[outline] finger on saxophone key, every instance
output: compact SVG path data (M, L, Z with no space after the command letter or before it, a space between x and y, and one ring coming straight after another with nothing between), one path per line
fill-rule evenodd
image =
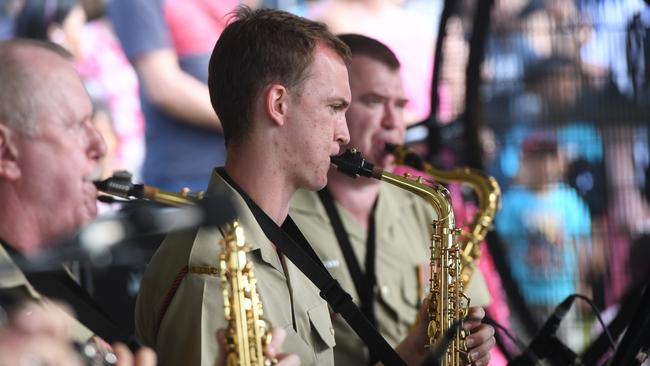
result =
M270 343L267 347L265 351L266 356L273 361L274 365L279 366L295 366L300 365L300 361L296 354L281 353L282 346L286 337L286 333L284 329L278 327L274 327L272 331L272 338Z

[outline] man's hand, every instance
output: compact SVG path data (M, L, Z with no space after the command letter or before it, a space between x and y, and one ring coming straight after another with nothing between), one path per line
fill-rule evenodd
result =
M44 301L40 303L27 302L11 312L6 325L0 327L0 364L6 364L39 363L55 365L82 365L83 361L72 345L70 337L70 323L74 315L71 309L65 304L49 301ZM103 352L113 351L117 358L117 366L156 366L156 355L151 349L144 347L134 356L124 344L118 343L111 347L98 337L93 337L92 342Z
M418 366L422 364L428 352L427 348L425 348L429 340L427 332L428 322L428 298L425 298L419 310L414 327L410 331L406 337L395 349L399 356L405 361L407 365Z
M113 350L117 358L116 366L156 366L157 358L155 352L151 349L147 347L143 347L138 350L134 356L129 349L125 344L121 343L113 344Z
M463 328L469 335L465 338L465 343L468 349L469 357L471 361L471 365L480 366L488 365L490 358L490 350L495 345L494 330L492 326L485 324L481 322L485 315L485 311L480 307L473 307L469 309L468 315L463 324Z
M276 366L300 366L300 360L297 355L293 354L282 353L281 350L282 345L286 336L286 332L281 328L275 327L272 331L272 338L270 343L265 350L266 357L272 360L277 360ZM222 328L217 333L217 339L219 347L219 355L215 363L216 366L222 366L226 365L225 353L226 347L225 332Z
M82 365L82 360L71 345L69 337L70 326L69 322L70 318L67 307L46 301L40 304L32 302L26 302L9 311L6 324L0 325L0 365L34 364L65 365Z
M471 365L480 366L484 366L488 364L490 359L490 349L495 345L494 330L490 325L480 323L485 315L484 309L477 307L469 308L468 315L463 324L464 329L468 334L465 340L471 361ZM425 299L420 309L415 325L404 340L399 344L396 350L399 355L408 365L415 366L421 366L429 352L425 346L430 341L427 334L428 318L428 299Z

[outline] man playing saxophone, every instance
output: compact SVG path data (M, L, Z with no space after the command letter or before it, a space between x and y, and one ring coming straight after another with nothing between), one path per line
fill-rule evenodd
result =
M298 188L318 189L325 185L330 156L338 154L340 145L347 143L348 137L344 114L350 99L345 61L350 51L323 26L286 13L267 9L252 11L242 7L219 38L211 57L208 83L214 108L222 123L227 153L225 167L214 170L206 195L218 193L232 197L239 214L239 220L251 248L247 256L254 266L258 293L263 306L264 316L274 327L282 328L286 333L283 349L298 356L303 365L332 365L334 340L327 306L314 285L267 238L246 202L247 197L279 226L286 220L290 196ZM150 262L142 282L136 305L136 333L143 342L156 348L161 365L211 365L220 352L213 341L215 332L227 326L224 316L224 300L218 271L221 234L216 230L201 229L168 236Z
M422 274L428 272L429 258L430 224L434 214L430 206L413 194L376 180L351 178L333 169L329 171L327 188L317 193L301 190L294 195L291 204L290 214L307 237L332 275L350 292L368 317L374 320L378 329L391 344L395 345L406 335L415 321L419 303L423 296L422 289L429 287ZM352 100L346 116L350 137L350 146L363 152L367 160L384 170L392 170L395 160L384 149L386 143L403 144L405 125L403 110L407 102L400 77L400 63L391 50L379 41L360 35L346 34L339 37L351 48L352 60L348 67ZM341 317L335 317L333 321L337 343L334 353L337 365L367 365L370 358L361 341ZM482 345L471 350L470 355L475 365L485 365L489 360L488 348L493 344L493 328L476 322L468 322L465 329L471 333L466 341ZM490 297L478 272L468 292L472 305L486 305ZM483 309L473 308L471 316L482 317Z
M75 364L76 353L72 352L71 341L94 346L101 351L108 351L108 347L87 327L42 293L60 287L56 274L43 274L36 283L30 273L26 273L18 266L20 261L28 262L48 246L75 232L94 219L97 212L96 191L92 181L99 177L99 163L106 153L106 147L100 134L91 121L92 107L91 101L66 51L52 43L16 39L0 43L0 314L9 316L7 325L0 319L0 365L35 364ZM117 345L114 349L120 365L155 365L155 356L150 349L141 349L134 364L133 356L124 345Z
M277 227L288 221L289 201L297 189L320 190L326 185L331 156L337 155L349 139L345 116L351 97L346 64L349 59L349 48L322 25L278 10L240 8L217 42L210 61L209 87L213 106L223 126L227 155L224 168L218 168L213 172L207 195L218 193L232 197L239 211L239 222L244 229L251 248L246 257L254 264L258 290L266 319L274 326L286 330L284 350L296 354L303 365L333 365L334 333L327 304L319 295L318 289L268 238L253 212L263 212ZM219 352L212 342L215 330L226 327L218 267L220 233L216 230L198 229L168 236L152 258L142 283L136 306L136 332L145 343L156 348L161 364L209 365ZM408 365L420 365L426 356L426 322L420 322L397 347L397 352ZM489 348L488 335L475 340Z

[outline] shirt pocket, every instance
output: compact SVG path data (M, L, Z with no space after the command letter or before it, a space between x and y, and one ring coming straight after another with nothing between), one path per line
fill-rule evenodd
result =
M412 276L403 275L401 279L401 292L402 298L405 303L412 308L417 309L421 303L420 286L418 283L418 281L413 279ZM417 268L412 270L417 274Z
M336 344L334 334L334 329L332 325L328 305L324 302L319 305L307 311L311 326L313 330L311 335L313 347L318 358L322 357L324 353L331 350Z

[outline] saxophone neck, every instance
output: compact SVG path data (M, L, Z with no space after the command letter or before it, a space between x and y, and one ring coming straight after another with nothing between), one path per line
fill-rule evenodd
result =
M396 164L409 166L424 172L429 176L443 183L461 182L470 186L477 196L478 200L479 212L476 216L471 226L476 235L482 240L493 219L500 204L501 191L498 183L493 177L489 176L478 170L466 167L449 170L437 169L430 164L424 161L421 157L411 150L404 146L398 145L387 144L386 149L395 156Z
M197 203L204 197L204 192L192 193L189 189L184 188L178 193L165 191L154 187L143 184L137 184L132 182L132 174L126 171L116 171L112 176L104 180L93 182L98 191L107 195L114 196L130 200L145 199L171 206L183 206Z
M361 176L381 180L393 185L411 192L426 200L438 215L438 220L442 225L453 227L455 226L455 221L448 190L442 186L438 185L434 188L424 183L422 177L412 178L409 175L401 176L381 170L365 160L360 152L355 149L348 149L342 155L331 157L332 164L341 172L354 178Z

